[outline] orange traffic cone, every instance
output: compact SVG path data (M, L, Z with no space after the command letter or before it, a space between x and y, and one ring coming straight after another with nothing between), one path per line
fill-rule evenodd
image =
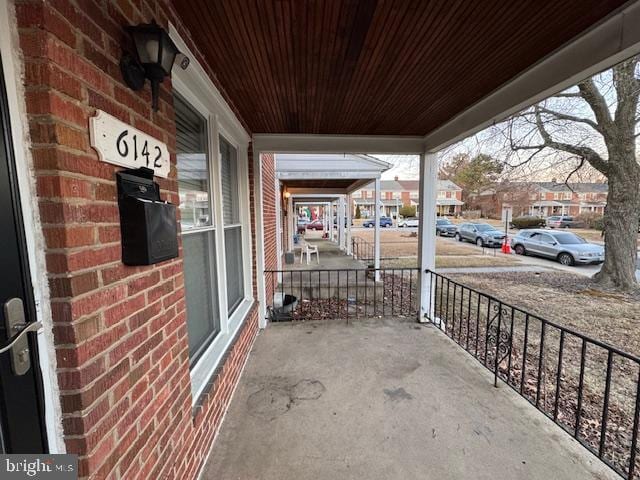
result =
M503 241L502 247L501 249L502 253L506 254L510 254L512 253L509 242L508 236L505 236L504 240Z

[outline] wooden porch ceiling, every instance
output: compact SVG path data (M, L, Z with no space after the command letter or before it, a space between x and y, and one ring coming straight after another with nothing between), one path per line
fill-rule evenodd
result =
M456 115L625 4L625 0L419 0L395 1L373 0L217 0L173 0L173 4L215 73L227 99L237 110L251 133L294 133L380 135L425 135Z

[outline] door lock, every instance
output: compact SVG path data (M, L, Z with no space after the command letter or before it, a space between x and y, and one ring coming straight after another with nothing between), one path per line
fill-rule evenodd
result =
M36 331L41 327L41 322L35 322L27 323L25 319L24 306L21 298L13 298L4 303L5 327L9 335L16 331L7 341L0 345L0 354L5 352L10 351L11 366L15 375L24 375L31 368L27 332Z

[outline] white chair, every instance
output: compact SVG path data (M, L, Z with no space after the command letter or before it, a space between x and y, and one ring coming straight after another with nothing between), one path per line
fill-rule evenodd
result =
M306 261L307 265L310 264L311 255L316 254L317 263L319 264L319 254L317 245L311 245L305 242L301 243L301 250L300 263L302 263L304 255L306 254Z

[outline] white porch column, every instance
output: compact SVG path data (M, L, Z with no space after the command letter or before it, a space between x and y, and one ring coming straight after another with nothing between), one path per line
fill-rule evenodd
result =
M338 230L339 246L341 250L346 250L345 233L345 199L343 194L339 198L339 203L337 219L338 225Z
M293 235L296 235L297 225L293 209L293 200L291 196L289 196L287 204L287 219L289 228L288 229L288 240L287 238L288 251L293 251L294 246L293 241Z
M378 269L380 268L380 202L381 204L380 195L380 178L376 178L375 182L374 203L374 268L376 269L375 276L375 281L379 281L380 277Z
M276 227L276 243L277 265L277 270L282 270L283 244L282 238L283 236L283 231L282 204L282 200L280 186L280 182L276 177L275 182L275 195Z
M420 175L419 202L421 214L419 224L418 240L419 244L418 253L418 264L420 269L418 277L419 297L420 301L418 322L426 322L425 315L429 315L433 319L432 313L435 306L431 300L435 293L431 288L431 277L425 270L435 271L435 261L436 239L435 230L436 226L437 194L437 178L438 166L436 153L428 152L420 156Z
M346 195L346 250L348 255L352 255L351 232L351 221L352 217L351 198L351 194Z

